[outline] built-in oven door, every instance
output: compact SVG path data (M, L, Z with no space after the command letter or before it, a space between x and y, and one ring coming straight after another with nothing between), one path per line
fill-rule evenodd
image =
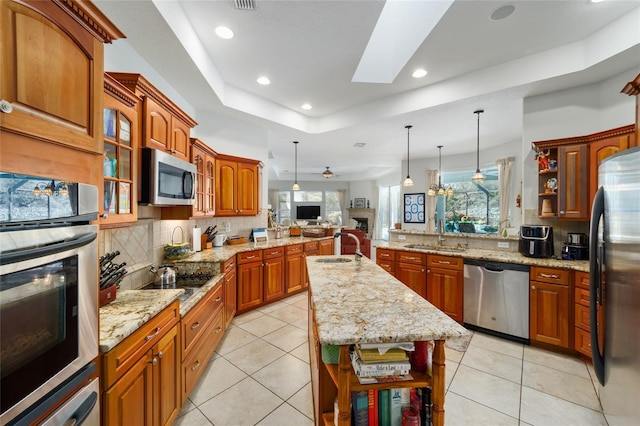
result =
M95 426L100 425L99 382L99 378L94 378L91 382L77 392L55 412L41 423L39 426L50 426L69 425L78 426L82 425L91 426Z
M0 232L0 403L2 411L0 423L5 424L28 409L40 399L93 360L98 354L98 314L97 227L93 225L82 225Z

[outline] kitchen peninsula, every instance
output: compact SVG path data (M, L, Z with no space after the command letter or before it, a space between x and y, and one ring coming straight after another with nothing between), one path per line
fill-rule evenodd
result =
M352 391L370 389L431 386L433 398L433 425L444 425L444 391L445 369L444 340L464 336L468 332L456 322L378 266L374 261L364 258L359 263L351 256L319 256L306 259L310 279L309 296L309 338L313 397L316 425L333 424L333 403L336 395L338 399L338 426L351 425L349 405ZM414 381L399 382L371 385L360 385L352 369L349 357L349 345L360 343L379 343L435 340L431 377L415 372ZM340 345L339 365L325 364L320 357L323 345Z

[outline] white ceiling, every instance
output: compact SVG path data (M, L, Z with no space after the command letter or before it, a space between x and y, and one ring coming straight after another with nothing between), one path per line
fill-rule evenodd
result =
M480 145L486 148L522 138L522 98L600 81L635 67L640 71L640 0L593 2L586 0L526 1L461 1L445 2L410 0L383 1L367 0L255 0L256 10L237 10L233 0L199 1L98 1L94 2L127 35L127 42L190 103L196 112L196 120L202 122L208 114L226 116L268 129L269 180L293 180L293 140L299 140L298 180L322 180L321 173L329 165L339 180L367 180L398 170L406 154L406 125L411 123L411 159L437 157L437 145L444 145L443 156L474 151L476 144L476 108L485 109L480 119ZM382 64L399 71L391 83L361 83L352 81L365 50L374 64L367 71L375 73ZM385 29L393 35L384 50L367 44L385 7L403 9L404 16L396 21L385 9ZM424 39L427 28L417 27L422 14L437 7L444 15ZM516 6L513 14L501 21L489 18L496 9L509 4ZM236 35L230 40L219 39L212 31L219 25L229 26ZM416 68L427 68L428 76L416 80L410 76ZM264 87L255 82L258 76L267 75L272 83ZM392 43L405 47L415 44L415 52L400 52ZM306 112L300 106L309 102L314 108ZM355 143L367 143L365 148L354 148Z

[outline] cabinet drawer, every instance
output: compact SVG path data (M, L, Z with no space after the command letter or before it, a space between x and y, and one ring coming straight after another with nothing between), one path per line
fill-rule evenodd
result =
M109 388L112 385L133 365L137 362L144 353L148 351L180 320L179 301L176 300L111 350L104 355L103 360L103 377L105 389Z
M214 317L213 321L209 324L201 338L197 340L195 345L190 352L186 355L185 360L182 364L182 384L183 396L182 401L185 401L205 369L217 345L224 334L223 321L223 316L222 312L218 312Z
M575 290L575 303L581 305L586 306L588 309L589 305L590 293L588 289L580 288L576 287Z
M262 250L252 250L254 251L242 252L237 254L237 263L239 264L243 264L251 262L254 262L258 260L262 260Z
M438 255L433 255L429 254L431 255L427 255L427 265L431 267L449 268L450 269L463 270L463 258L459 257L455 257Z
M591 347L591 336L589 332L576 327L575 332L575 350L591 358L592 354Z
M533 281L545 282L550 283L564 285L568 285L569 281L570 271L563 269L548 268L542 267L531 267L530 272L530 280Z
M379 260L383 260L387 262L394 262L395 260L395 250L377 248L376 251L376 259Z
M577 287L583 288L584 289L589 290L590 282L590 278L588 273L579 271L576 271L574 277L574 285Z
M422 265L426 265L427 254L422 253L418 253L401 251L397 253L396 261L398 262L409 263Z
M395 271L395 262L391 262L384 260L379 260L378 259L377 264L382 268L393 275Z
M225 261L222 265L222 270L225 274L234 269L235 269L236 263L236 257L234 256Z
M285 251L284 247L273 247L275 248L263 249L263 259L267 259L284 256Z
M187 354L193 346L198 337L205 331L217 312L223 305L223 286L220 282L214 289L210 291L208 295L182 319L183 353L183 357Z
M319 248L319 243L318 241L314 241L312 242L308 242L304 243L304 250L305 252L312 251L317 251Z
M286 246L286 254L288 255L301 254L303 251L303 245L301 244L293 244L295 245L290 245Z
M586 331L590 331L590 324L589 307L577 304L575 306L575 327L580 328Z

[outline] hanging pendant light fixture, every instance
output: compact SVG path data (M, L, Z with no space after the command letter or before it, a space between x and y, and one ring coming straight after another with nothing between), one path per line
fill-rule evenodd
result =
M434 184L429 188L427 192L428 196L444 195L448 195L450 196L454 194L454 189L450 186L443 186L441 182L441 150L443 146L440 145L436 147L439 149L439 157L438 180L438 185Z
M328 179L332 177L333 177L333 173L329 168L329 166L326 166L326 170L322 173L323 177L327 178Z
M481 172L479 168L479 128L480 114L484 112L485 111L481 109L477 109L479 110L474 111L474 114L477 114L477 167L475 172L472 178L472 182L476 183L483 182L485 179L484 175Z
M293 142L295 149L295 177L294 184L292 188L292 190L296 191L300 190L300 187L297 181L297 146L299 142L297 141L293 141Z
M409 167L409 163L410 159L409 154L409 134L410 130L412 127L412 125L406 125L405 127L407 130L407 176L402 185L406 187L413 186L413 182L411 178L410 179Z

